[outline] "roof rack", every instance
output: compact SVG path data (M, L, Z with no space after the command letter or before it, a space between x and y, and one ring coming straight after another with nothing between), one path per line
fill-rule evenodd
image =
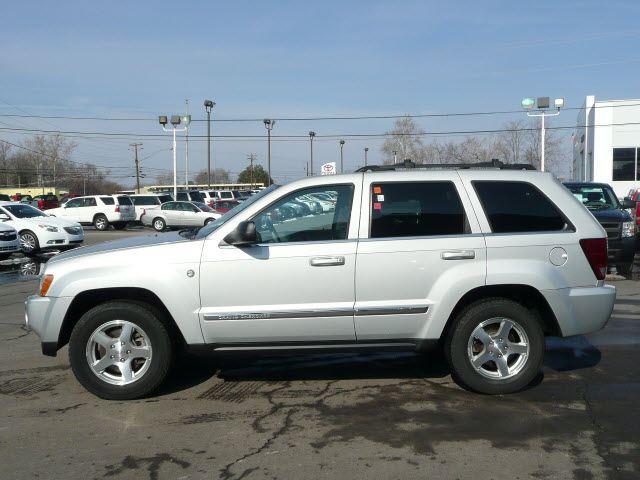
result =
M410 158L401 163L386 165L370 165L359 168L354 172L367 172L404 170L419 169L488 169L511 170L535 170L535 167L529 164L520 163L510 164L505 163L497 159L493 159L488 162L450 164L415 164Z

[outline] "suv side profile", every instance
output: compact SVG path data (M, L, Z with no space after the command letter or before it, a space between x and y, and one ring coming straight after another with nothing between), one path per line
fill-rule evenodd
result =
M107 230L111 224L116 230L121 230L125 228L129 222L135 221L136 217L135 207L128 195L93 195L89 196L76 197L69 200L61 207L47 210L47 213L53 216L64 218L75 221L83 225L92 225L98 230L102 231Z
M70 363L77 378L86 389L106 399L130 399L149 394L163 382L178 348L204 352L371 350L387 349L418 351L441 344L455 381L469 390L490 394L511 393L527 387L537 375L544 359L545 335L568 336L596 331L606 324L615 302L615 287L603 284L607 266L606 233L585 207L549 173L501 169L456 169L389 171L367 167L366 171L341 175L312 177L279 187L273 185L187 238L175 233L92 246L53 258L47 263L38 294L27 299L25 322L41 337L43 354L53 355L68 342ZM335 208L282 219L275 213L302 196L324 194L335 200Z
M161 194L137 194L129 195L135 208L136 217L136 221L140 223L142 215L146 209L158 207L164 203L174 200L169 193Z

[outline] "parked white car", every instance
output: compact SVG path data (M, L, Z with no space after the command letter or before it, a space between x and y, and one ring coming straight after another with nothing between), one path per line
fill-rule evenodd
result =
M92 393L107 399L129 399L147 395L165 380L177 347L203 352L332 351L391 349L417 351L441 344L454 380L467 389L488 394L516 392L533 384L543 363L546 336L582 335L602 329L610 317L616 297L615 287L604 284L607 270L607 234L592 214L550 173L524 170L522 165L483 164L478 167L428 169L406 162L397 166L368 167L355 174L318 176L266 189L190 236L187 232L126 239L68 252L47 262L38 295L28 297L25 322L41 339L43 353L53 355L68 342L70 364L77 379ZM334 210L279 220L273 213L304 194L325 194L336 201ZM406 171L385 171L400 167Z
M157 207L162 204L173 200L173 197L169 193L155 194L137 194L129 195L134 205L136 214L136 221L140 221L140 218L145 210Z
M20 251L20 243L18 239L18 235L16 230L11 226L1 221L0 222L0 260L3 260L7 258L12 254Z
M107 230L111 224L117 230L124 229L128 223L136 220L136 215L135 208L129 196L123 195L94 195L73 198L68 201L61 207L53 209L47 210L47 213L53 216L68 219L83 225L92 225L98 230Z
M176 201L171 201L162 204L161 206L149 209L144 212L141 217L141 222L146 226L151 226L157 231L162 231L167 228L184 227L201 227L216 219L220 218L222 215L203 203L198 202Z
M79 223L60 218L53 217L42 211L30 205L17 202L0 202L0 220L14 228L18 232L21 248L24 253L30 254L45 250L55 249L60 250L71 248L78 246L83 242L84 238L83 228Z

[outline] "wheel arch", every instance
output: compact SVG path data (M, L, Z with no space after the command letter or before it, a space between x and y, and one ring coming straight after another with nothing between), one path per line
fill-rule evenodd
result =
M512 300L535 312L540 322L543 331L545 335L556 336L561 336L562 332L555 314L547 301L540 291L534 287L524 284L499 284L497 285L486 285L474 288L463 295L459 300L449 315L441 336L441 340L446 338L457 317L463 309L475 302L488 298L504 298Z
M67 310L60 329L56 350L61 348L68 343L72 330L82 315L92 308L102 303L119 300L140 304L151 309L166 326L172 336L181 348L187 345L184 337L175 320L160 298L150 290L138 287L115 287L111 288L94 289L81 292L75 297Z

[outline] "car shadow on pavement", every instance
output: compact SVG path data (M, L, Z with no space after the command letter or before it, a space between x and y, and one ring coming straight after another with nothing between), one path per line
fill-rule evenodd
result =
M544 366L558 372L571 371L594 367L600 362L602 355L600 350L596 347L583 335L565 338L555 337L548 337L546 340L546 351L545 355Z

